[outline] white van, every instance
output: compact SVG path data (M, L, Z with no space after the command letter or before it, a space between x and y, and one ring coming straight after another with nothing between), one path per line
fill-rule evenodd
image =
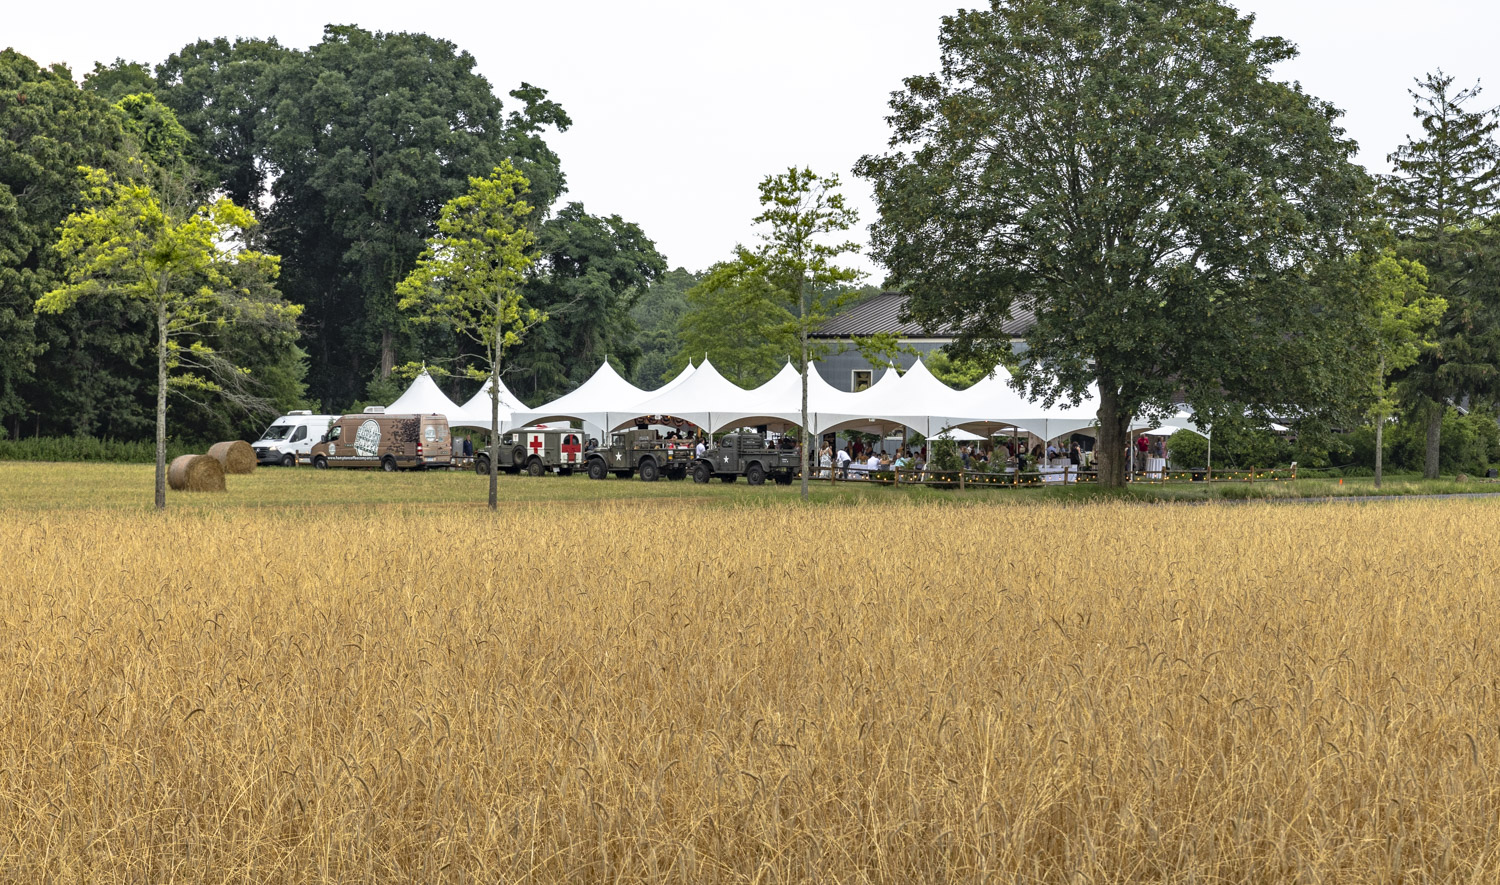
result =
M300 461L306 464L312 446L320 441L330 426L340 416L328 415L315 415L308 411L294 411L277 419L253 445L259 463L293 466Z

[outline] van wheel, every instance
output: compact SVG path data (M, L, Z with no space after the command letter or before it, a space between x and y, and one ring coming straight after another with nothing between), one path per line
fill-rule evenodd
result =
M639 475L641 480L645 482L656 482L659 476L659 471L656 463L653 459L647 458L642 461L639 466Z
M759 463L753 463L746 468L745 474L748 484L754 486L758 486L764 483L766 476L764 469Z
M693 466L693 478L695 483L702 484L707 483L711 480L713 473L712 467L704 462L699 462Z
M590 460L587 467L587 473L590 479L599 480L605 479L607 475L607 469L602 459L595 458Z
M531 459L526 468L529 475L535 477L539 477L544 474L545 468L541 460L537 458Z
M397 469L397 463L393 457L387 456L381 463L381 469L385 472L395 472Z
M286 467L292 467L297 465L297 456L293 453L287 453L282 458L280 462L281 466Z
M323 470L328 468L328 463L326 457L318 456L313 459L312 466L316 469Z

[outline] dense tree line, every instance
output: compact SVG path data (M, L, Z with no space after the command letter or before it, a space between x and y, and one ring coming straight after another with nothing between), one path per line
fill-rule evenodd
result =
M78 85L64 67L44 68L10 50L0 57L0 234L0 425L22 435L84 434L136 439L150 432L154 394L147 316L126 301L95 300L55 317L34 313L36 300L57 281L56 231L82 192L81 165L117 171L133 152L183 163L191 194L225 196L257 216L255 247L280 257L279 297L302 308L298 340L232 328L218 345L251 371L262 408L248 411L222 401L174 399L171 405L176 432L206 439L256 431L268 412L301 405L335 411L367 400L386 401L405 383L398 370L409 362L457 371L481 355L448 330L414 324L398 310L395 287L413 269L443 205L506 159L530 182L538 256L522 290L528 305L548 312L552 321L511 355L506 381L523 397L545 400L583 380L607 354L631 374L643 354L630 310L667 265L641 228L617 215L591 216L580 202L557 205L567 179L545 136L572 125L567 113L540 88L522 83L504 102L474 69L474 58L451 43L421 34L373 33L353 26L329 26L322 41L303 52L283 47L275 39L201 40L154 65L120 59L95 66ZM454 380L453 395L472 393Z

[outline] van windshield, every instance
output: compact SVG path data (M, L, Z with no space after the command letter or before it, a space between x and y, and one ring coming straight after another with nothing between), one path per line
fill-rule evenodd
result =
M266 430L261 439L269 441L277 441L286 439L293 429L292 425L280 424L274 424Z

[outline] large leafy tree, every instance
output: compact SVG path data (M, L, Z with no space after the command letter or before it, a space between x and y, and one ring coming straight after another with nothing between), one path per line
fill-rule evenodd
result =
M499 404L502 361L507 350L520 343L525 333L546 319L545 314L524 304L520 289L526 271L534 261L535 234L525 224L533 209L525 199L528 183L509 161L504 161L486 178L470 178L468 192L446 203L439 218L437 230L411 273L397 286L401 309L413 312L418 322L441 326L477 345L484 357L478 367L470 367L470 377L488 380L491 408L488 507L497 509L500 432Z
M1123 484L1125 432L1132 415L1164 414L1184 393L1202 414L1239 412L1243 405L1288 416L1355 402L1366 387L1362 370L1343 361L1351 346L1347 330L1366 319L1357 305L1317 302L1325 288L1307 284L1318 262L1340 255L1359 226L1369 184L1329 105L1271 77L1272 67L1296 54L1285 40L1252 36L1252 19L1215 0L995 0L988 9L961 11L942 20L940 72L908 79L892 100L890 153L865 157L856 169L874 183L881 216L872 230L874 253L909 296L909 312L919 320L956 329L955 355L1008 359L1010 338L1001 327L1014 306L1031 307L1037 317L1018 382L1028 394L1049 401L1080 396L1098 384L1102 484Z
M540 88L526 84L511 93L519 108L507 112L487 81L474 71L474 58L449 42L420 34L374 33L352 26L329 26L322 41L304 52L289 51L270 41L206 41L187 46L158 69L161 96L205 149L224 189L260 213L269 249L283 256L282 290L295 302L306 305L313 394L328 404L358 399L364 379L387 377L402 350L414 350L420 339L398 309L395 287L415 266L443 204L465 191L469 177L485 175L508 157L531 183L530 201L542 218L565 185L559 160L543 139L547 128L566 129L572 121Z
M550 321L517 350L512 363L517 371L516 393L535 400L550 400L585 380L607 356L617 361L627 377L640 357L630 311L648 287L666 271L666 262L639 226L616 215L598 216L587 213L581 203L573 202L539 226L537 233L539 258L534 272L523 289L527 303L547 313Z
M28 412L50 412L43 401L49 392L68 388L57 370L74 359L68 345L103 336L126 348L130 339L118 330L131 322L111 306L88 324L37 317L32 306L57 280L61 265L53 248L58 224L68 215L84 182L78 167L107 165L122 143L122 120L102 97L79 89L62 65L46 69L9 48L0 53L0 422L11 424ZM128 413L130 398L111 388L109 373L102 373L88 390L94 398L94 414ZM50 365L49 358L69 361Z
M116 180L103 170L89 169L83 208L64 219L56 248L67 271L63 281L36 301L38 312L62 313L81 301L119 295L145 306L154 326L157 369L155 507L165 508L167 386L232 397L245 396L238 369L208 343L208 336L231 321L294 329L299 309L272 298L256 297L277 274L277 259L245 247L244 233L256 223L252 215L225 198L206 205L179 204L140 174L135 180Z
M1431 288L1449 304L1434 338L1405 375L1403 387L1407 408L1426 425L1425 475L1434 479L1439 472L1442 418L1448 403L1469 395L1472 400L1500 395L1500 296L1486 267L1499 259L1492 221L1500 204L1500 147L1494 138L1500 118L1496 109L1473 109L1480 87L1456 88L1455 78L1440 71L1426 76L1411 93L1423 136L1411 139L1389 156L1395 171L1383 184L1392 223L1402 238L1401 252L1427 267Z
M223 37L189 44L157 66L154 92L174 111L179 121L194 137L193 161L235 203L257 211L268 194L272 171L265 145L275 125L271 115L281 66L295 57L295 52L280 46L276 40L240 39L231 42Z

